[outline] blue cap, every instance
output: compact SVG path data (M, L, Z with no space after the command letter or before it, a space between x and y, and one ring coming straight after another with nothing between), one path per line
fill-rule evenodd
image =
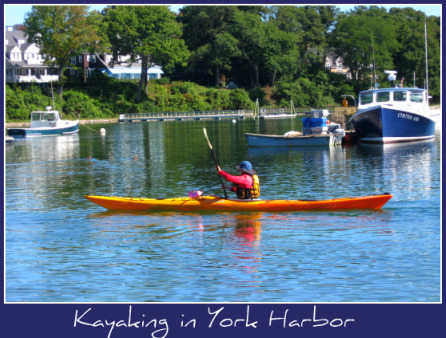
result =
M255 174L255 170L254 172L252 165L249 161L242 161L239 166L235 167L239 170L246 172L250 174Z

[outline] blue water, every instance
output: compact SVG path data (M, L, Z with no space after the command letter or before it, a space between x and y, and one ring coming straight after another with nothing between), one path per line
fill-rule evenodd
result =
M21 140L5 148L5 166L6 302L333 302L440 302L441 135L438 130L434 141L418 143L380 146L364 145L331 148L281 149L249 149L243 132L280 133L301 128L298 119L268 121L196 121L110 124L89 126L94 129L107 128L105 136L81 126L80 135ZM263 199L320 199L390 192L394 197L379 211L359 211L272 213L128 213L110 212L84 199L85 194L149 197L170 197L187 195L188 191L201 189L208 194L221 194L221 188L203 132L203 126L207 131L222 169L235 174L235 166L242 160L250 160L259 174Z

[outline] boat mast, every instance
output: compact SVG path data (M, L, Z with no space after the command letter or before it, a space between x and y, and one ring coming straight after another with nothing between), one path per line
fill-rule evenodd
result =
M373 60L373 83L372 87L375 87L376 83L376 70L375 61L374 44L374 40L373 31L372 33L372 44Z

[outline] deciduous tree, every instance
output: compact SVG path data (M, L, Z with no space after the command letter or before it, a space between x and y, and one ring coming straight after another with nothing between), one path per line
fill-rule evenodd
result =
M59 67L59 95L62 97L65 79L63 75L70 57L75 56L86 51L92 52L97 50L101 44L101 38L97 32L97 24L95 19L88 12L88 6L33 6L31 12L27 13L25 19L26 32L28 36L28 41L35 43L41 48L41 53L45 55L45 62L51 65L55 65Z
M181 29L180 25L176 20L175 14L169 10L168 6L145 6L117 6L107 10L105 16L105 21L107 24L107 32L115 60L116 60L118 55L131 55L133 62L141 62L141 76L137 96L137 100L139 101L143 89L147 90L147 74L148 68L155 64L161 64L165 71L172 71L176 64L186 65L189 54L184 42L181 38Z

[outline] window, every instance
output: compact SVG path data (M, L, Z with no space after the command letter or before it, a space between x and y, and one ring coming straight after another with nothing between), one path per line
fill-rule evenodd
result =
M79 63L83 63L82 62L83 58L82 60L82 55L80 55L79 58Z
M406 101L407 99L407 92L405 91L403 92L394 92L394 101Z
M386 102L390 100L390 92L381 92L377 94L377 102Z
M92 63L96 63L96 55L91 55L91 60L90 58L91 62Z
M421 92L412 92L411 90L410 95L410 101L413 102L422 103L423 101L423 97Z
M74 57L71 58L71 63L74 64L76 64L76 58Z
M31 117L31 119L35 121L39 121L41 116L39 113L33 113Z
M360 104L365 105L363 104L368 104L373 102L373 95L372 93L368 93L366 94L362 94L360 97Z

